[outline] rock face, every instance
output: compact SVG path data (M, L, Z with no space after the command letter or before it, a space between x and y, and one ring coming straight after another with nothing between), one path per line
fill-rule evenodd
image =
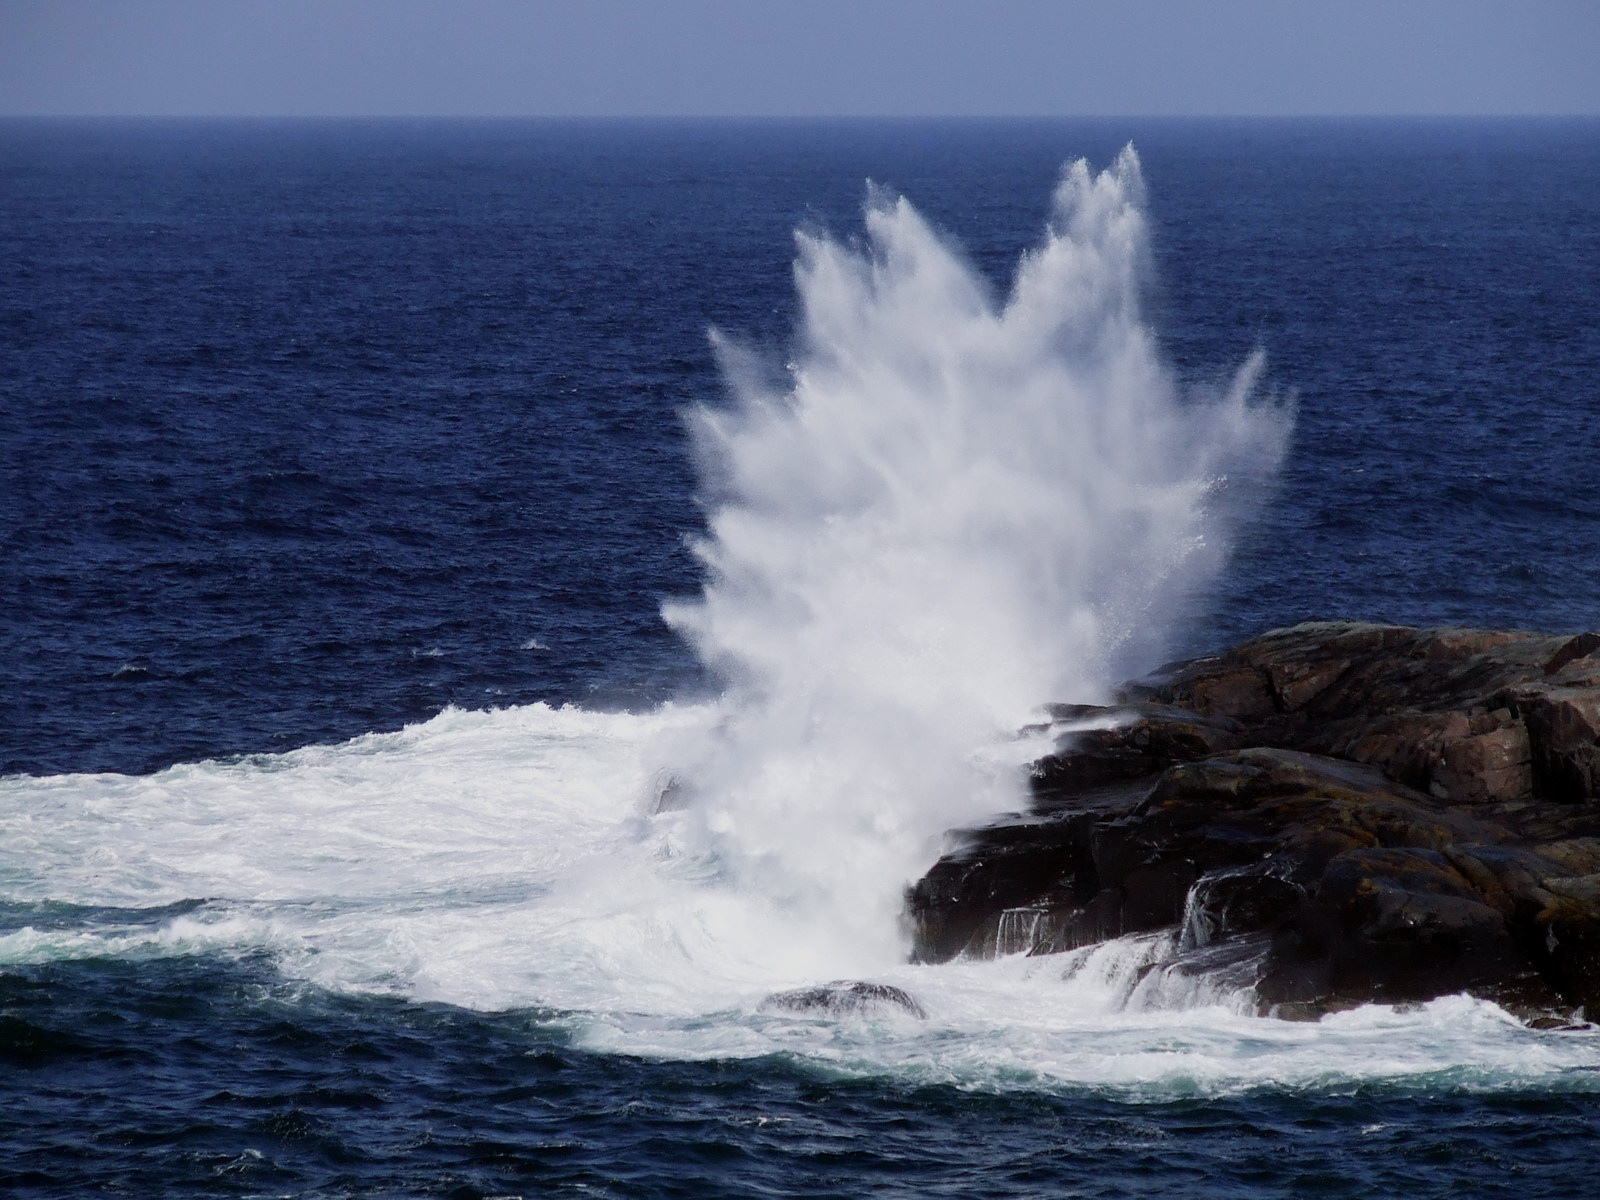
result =
M1265 634L1219 656L1181 664L1123 689L1117 704L1103 708L1062 705L1050 710L1057 748L1032 767L1033 812L988 828L955 835L958 843L908 894L915 958L935 962L961 955L1061 952L1130 932L1181 928L1180 952L1216 952L1231 943L1254 956L1258 1005L1283 1015L1311 1015L1363 1002L1413 1002L1466 990L1528 1015L1600 1017L1600 633L1572 636L1319 622Z
M762 1010L801 1013L818 1013L831 1016L858 1015L899 1011L918 1018L926 1018L926 1012L918 1001L903 989L892 985L862 981L835 981L830 983L770 995L760 1004Z

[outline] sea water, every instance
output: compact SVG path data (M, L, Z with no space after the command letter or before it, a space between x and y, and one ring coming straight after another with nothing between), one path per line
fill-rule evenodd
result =
M140 1194L693 1194L1382 1193L1570 1194L1582 1182L1600 1045L1591 1034L1538 1032L1464 997L1296 1023L1256 1017L1238 987L1148 973L1160 943L1137 937L1063 956L911 967L896 919L899 891L938 855L944 830L1025 804L1020 767L1039 747L1013 736L1039 702L1090 699L1161 658L1311 615L1589 627L1596 542L1593 426L1596 132L1592 123L143 125L9 124L6 449L20 498L6 533L13 640L0 803L0 994L9 1185L64 1196L118 1183ZM787 1015L761 1007L770 992L840 978L870 978L914 993L929 1015Z

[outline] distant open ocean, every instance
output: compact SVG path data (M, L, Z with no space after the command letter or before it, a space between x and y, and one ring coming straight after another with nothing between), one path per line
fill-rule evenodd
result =
M937 856L942 830L1021 802L1012 730L1041 702L1089 700L1122 677L1313 616L1567 631L1600 628L1600 119L781 121L0 121L0 1191L19 1197L932 1197L1587 1196L1600 1164L1600 1031L1529 1031L1493 1006L1461 997L1299 1023L1255 1016L1226 994L1136 988L1119 953L909 966L892 912L899 889ZM767 993L837 978L882 979L917 995L928 1017L773 1013Z

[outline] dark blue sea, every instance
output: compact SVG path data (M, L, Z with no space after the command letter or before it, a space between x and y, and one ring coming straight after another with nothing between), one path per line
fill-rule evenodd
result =
M1314 616L1571 631L1600 627L1600 120L2 122L0 138L0 1191L20 1197L963 1196L1585 1196L1600 1165L1600 1033L1536 1031L1466 997L1295 1023L1251 1015L1226 994L1142 988L1126 953L913 967L879 957L877 907L961 802L879 794L875 746L930 764L909 726L920 694L946 745L1030 680L1093 682ZM775 1016L760 999L780 987L874 971L919 994L929 1016ZM1020 258L1046 286L1000 320ZM1065 165L1083 158L1087 190L1050 216ZM842 895L866 932L838 935ZM1096 178L1132 142L1136 167ZM686 777L707 799L665 803Z

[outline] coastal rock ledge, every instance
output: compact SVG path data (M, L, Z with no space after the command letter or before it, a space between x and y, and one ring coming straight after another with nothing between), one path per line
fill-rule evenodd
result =
M1054 705L1041 731L1055 736L1055 750L1032 765L1032 810L987 827L952 834L952 849L907 893L915 959L926 962L1008 953L1057 954L1126 934L1165 931L1167 951L1147 969L1212 974L1252 986L1259 1011L1306 1018L1364 1002L1407 1003L1463 992L1495 1001L1527 1019L1544 1022L1600 1017L1600 633L1561 636L1455 628L1426 629L1347 622L1315 622L1264 634L1220 655L1177 664L1122 688L1111 706Z

